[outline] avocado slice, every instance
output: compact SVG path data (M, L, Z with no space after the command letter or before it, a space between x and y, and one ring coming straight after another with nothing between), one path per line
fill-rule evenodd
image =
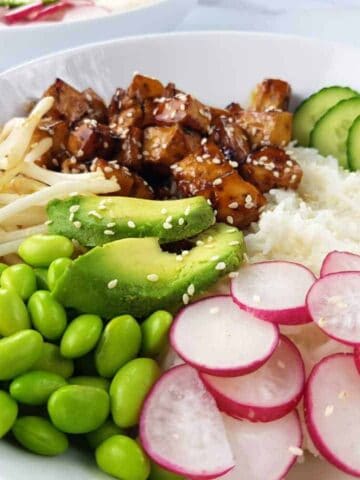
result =
M82 245L90 247L100 245L120 239L132 237L157 237L161 243L171 242L188 238L196 235L210 226L214 223L214 212L204 197L200 196L178 200L160 201L123 197L75 196L65 200L57 199L49 202L47 209L48 216L50 221L49 229L50 233L60 234L76 240Z
M110 318L125 313L141 318L159 309L172 309L188 301L192 295L201 293L221 276L230 271L236 270L242 260L245 246L242 233L237 229L224 224L217 224L193 239L196 246L183 255L178 255L162 251L157 238L132 238L115 241L93 249L75 260L59 280L53 292L56 298L66 307L72 307L81 312L97 314L105 318Z

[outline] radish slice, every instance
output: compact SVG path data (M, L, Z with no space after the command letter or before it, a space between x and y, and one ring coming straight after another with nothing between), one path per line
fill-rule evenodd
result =
M226 434L221 415L211 395L207 392L196 371L188 365L181 365L170 370L164 374L155 385L145 401L140 421L140 434L141 442L148 455L159 465L172 472L194 479L208 479L217 477L226 473L234 467L234 458Z
M357 346L354 350L354 352L355 364L357 368L359 373L360 373L360 348L358 347Z
M277 326L258 319L243 311L235 304L230 296L215 296L203 299L183 309L173 323L170 333L170 343L179 356L192 366L206 373L219 376L236 376L256 370L268 359L278 345L279 333Z
M320 276L322 277L331 273L334 273L348 271L360 271L360 256L352 253L347 252L333 251L328 254L325 258L321 267Z
M360 383L359 374L355 366L353 355L339 353L325 358L318 363L311 372L305 394L305 418L310 435L319 452L331 463L346 473L360 477L360 449L359 445L360 431Z
M307 296L307 304L309 312L314 322L329 336L345 344L354 345L360 344L360 272L342 272L327 275L318 280L310 290Z
M220 409L230 415L240 418L245 418L254 422L269 422L283 417L295 408L302 396L305 383L305 370L301 355L297 348L287 337L281 336L278 346L271 357L261 368L250 374L233 378L224 378L201 374L202 379L210 392L215 398Z
M50 16L53 20L54 15L62 15L68 9L73 7L74 6L70 1L64 0L59 0L59 2L54 4L51 4L47 6L45 6L40 10L31 15L31 20L35 21L48 19Z
M15 9L11 9L8 13L6 13L3 17L4 22L8 24L19 23L17 22L27 21L29 16L34 14L40 11L44 6L41 0L37 0L30 4Z
M224 415L224 422L230 443L235 455L236 465L233 470L221 478L221 480L278 480L283 479L295 462L298 456L302 454L302 433L298 414L293 412L281 419L268 423L254 423L246 421L240 421Z
M240 269L238 277L234 278L231 283L231 293L236 303L243 309L264 320L279 324L292 325L306 323L311 321L305 305L305 300L307 292L316 279L312 272L302 265L284 261L270 261L251 264Z

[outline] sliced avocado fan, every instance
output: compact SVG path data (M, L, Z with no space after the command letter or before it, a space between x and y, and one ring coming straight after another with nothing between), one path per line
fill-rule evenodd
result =
M178 255L162 251L157 238L133 238L118 240L93 249L75 260L73 264L59 280L53 292L55 296L64 306L74 308L81 312L97 314L105 318L109 318L126 313L141 318L159 309L172 309L188 302L191 297L202 292L214 283L220 277L226 273L237 269L242 260L245 246L242 233L237 229L224 224L217 224L193 239L196 246L182 255Z
M161 243L171 242L188 238L196 235L210 226L214 223L214 213L211 207L202 196L176 200L160 201L123 197L76 196L65 200L52 200L47 207L47 211L50 222L49 227L49 233L64 235L69 238L75 239L82 245L90 247L100 245L120 239L132 237L157 237Z

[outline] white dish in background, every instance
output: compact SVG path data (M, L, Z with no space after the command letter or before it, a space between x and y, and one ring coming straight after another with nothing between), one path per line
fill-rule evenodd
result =
M119 10L99 16L99 12L86 7L70 10L64 21L54 22L44 22L7 26L0 22L0 72L6 69L40 56L94 42L103 41L122 36L145 34L172 31L181 21L192 7L196 4L198 0L154 0L145 5L125 11Z
M134 71L158 77L164 82L173 81L182 89L192 93L200 99L214 105L223 106L232 101L245 102L256 83L266 77L282 77L290 82L297 98L303 97L324 86L335 84L351 85L354 89L360 89L360 51L352 48L299 37L263 34L220 32L174 34L122 39L69 51L35 61L0 75L0 91L7 93L0 97L0 123L21 112L25 101L40 94L58 76L82 89L90 86L108 99L117 86L127 86ZM39 458L3 442L0 445L0 480L18 480L24 478L28 480L61 480L65 478L81 480L97 480L109 478L97 471L90 455L74 451L56 459ZM338 471L324 462L315 460L311 457L302 465L297 466L286 480L344 480L353 478Z

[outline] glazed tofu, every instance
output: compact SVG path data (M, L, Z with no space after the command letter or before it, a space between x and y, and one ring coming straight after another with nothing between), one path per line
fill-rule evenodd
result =
M148 199L152 199L154 196L153 190L143 178L137 174L132 172L126 167L119 165L117 161L112 161L108 162L103 159L97 158L92 163L90 170L95 171L99 169L104 173L105 177L109 179L115 177L119 185L119 190L111 195L125 196Z
M153 127L149 127L144 130L144 147L143 152L144 160L148 166L154 167L160 172L165 173L170 173L170 166L182 159L190 152L185 132L179 125L172 125L174 126Z
M266 200L256 187L242 179L236 170L231 167L215 144L207 144L201 153L188 155L185 159L173 165L172 172L179 192L186 197L198 195L202 195L209 199L212 205L217 211L217 220L229 223L243 229L259 217L259 208L265 204Z
M130 98L128 94L124 89L118 88L113 96L108 109L109 124L112 135L116 136L122 139L126 138L129 132L129 128L135 126L141 128L143 123L143 111L141 105L136 98Z
M100 124L95 120L89 120L85 119L79 124L72 130L71 130L67 144L67 149L69 153L79 159L79 162L84 162L92 159L98 156L105 158L109 158L114 150L114 139L112 138L110 130L108 126Z
M216 143L221 149L226 158L231 161L234 161L240 164L243 163L250 152L250 144L246 132L238 125L234 121L233 117L227 116L221 116L216 118L213 124L212 135L211 133L210 139Z
M84 89L83 94L89 106L87 114L88 118L94 119L101 123L107 123L107 108L105 103L101 97L91 88L89 88L85 90Z
M51 138L53 142L51 149L43 155L35 162L39 165L51 169L58 167L58 162L57 158L61 156L66 149L66 146L69 134L69 129L67 123L63 120L46 117L41 120L41 121L32 138L32 142L35 143L45 138Z
M253 150L269 145L280 147L286 146L291 141L292 125L292 114L288 112L275 111L263 112L246 111L244 110L237 113L235 117L236 124L246 131Z
M164 98L162 102L159 102L155 108L154 115L156 122L161 125L172 125L178 123L184 127L193 129L203 134L207 134L210 127L212 116L209 108L191 96L182 93L178 93L172 98Z
M250 110L254 110L260 112L266 112L274 110L280 110L284 111L288 110L291 93L291 88L288 82L278 79L266 79L257 86L252 96L252 100Z
M60 79L56 79L55 83L52 85L44 92L43 96L53 96L55 101L52 108L48 114L49 117L56 118L61 118L71 124L77 122L87 114L89 109L89 105L84 94L80 92L62 80Z
M297 189L302 178L302 172L301 168L296 161L292 159L284 150L274 147L264 147L259 150L250 154L247 159L245 164L240 166L240 172L244 179L250 182L258 188L261 192L265 193L274 188Z
M133 78L131 83L127 91L128 95L132 98L136 98L138 102L142 103L147 99L152 99L156 98L163 97L165 92L165 88L160 81L154 78L148 77L139 74L135 74Z
M140 171L142 167L143 163L143 130L137 127L130 127L128 134L123 141L119 152L117 155L117 157L119 164L128 168L133 171Z

